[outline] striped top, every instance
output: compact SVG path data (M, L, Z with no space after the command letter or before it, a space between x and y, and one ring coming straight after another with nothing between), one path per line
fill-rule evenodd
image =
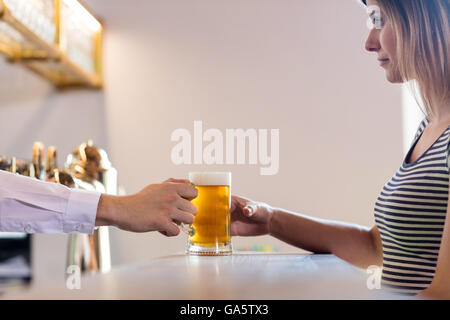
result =
M437 262L440 245L444 227L447 208L449 180L448 151L449 143L450 125L425 153L413 162L407 163L416 144L429 122L426 117L420 124L412 144L401 166L394 175L384 186L377 199L374 210L375 220L381 237L383 252L382 287L392 292L409 295L413 295L428 287L433 278Z

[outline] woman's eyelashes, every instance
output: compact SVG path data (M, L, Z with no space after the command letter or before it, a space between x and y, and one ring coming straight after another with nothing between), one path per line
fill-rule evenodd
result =
M378 29L382 29L385 23L384 19L380 16L378 15L374 15L370 17L372 22L373 28Z
M384 20L381 15L381 13L379 9L375 10L370 11L369 16L369 20L371 24L371 28L380 29L382 29L384 25Z

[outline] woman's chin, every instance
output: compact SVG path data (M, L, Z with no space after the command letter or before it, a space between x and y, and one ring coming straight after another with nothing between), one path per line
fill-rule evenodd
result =
M404 82L402 78L397 74L394 74L388 70L386 72L386 79L391 83L395 84L402 83Z
M389 65L384 66L383 68L385 69L386 75L386 79L391 83L402 83L404 82L400 74L396 69L397 68L393 68L393 66L388 64Z

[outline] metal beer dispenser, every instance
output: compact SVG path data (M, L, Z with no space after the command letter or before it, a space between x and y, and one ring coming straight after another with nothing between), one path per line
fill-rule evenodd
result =
M73 153L68 155L65 165L66 169L73 179L75 187L86 190L110 194L117 194L117 171L112 166L105 151L94 146L91 140L81 144ZM92 235L84 234L70 234L69 237L67 262L67 266L76 265L80 267L81 272L100 272L104 273L110 271L111 263L109 232L108 227L102 226L96 229Z

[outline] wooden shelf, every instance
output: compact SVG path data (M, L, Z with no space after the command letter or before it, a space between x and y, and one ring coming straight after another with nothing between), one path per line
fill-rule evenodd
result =
M54 16L52 28L55 28L55 35L53 41L49 42L45 40L17 18L13 11L5 4L6 0L0 0L0 52L5 54L9 62L21 64L60 87L81 86L93 88L102 88L103 82L101 70L101 48L102 28L100 23L98 23L98 30L93 30L88 36L88 40L93 42L89 45L92 52L85 56L92 67L90 71L82 67L69 57L69 52L66 52L68 45L73 39L71 34L68 34L64 19L62 12L64 5L66 9L69 3L76 2L78 13L86 15L90 15L88 19L95 19L79 2L71 0L53 0ZM74 20L74 15L69 18Z

